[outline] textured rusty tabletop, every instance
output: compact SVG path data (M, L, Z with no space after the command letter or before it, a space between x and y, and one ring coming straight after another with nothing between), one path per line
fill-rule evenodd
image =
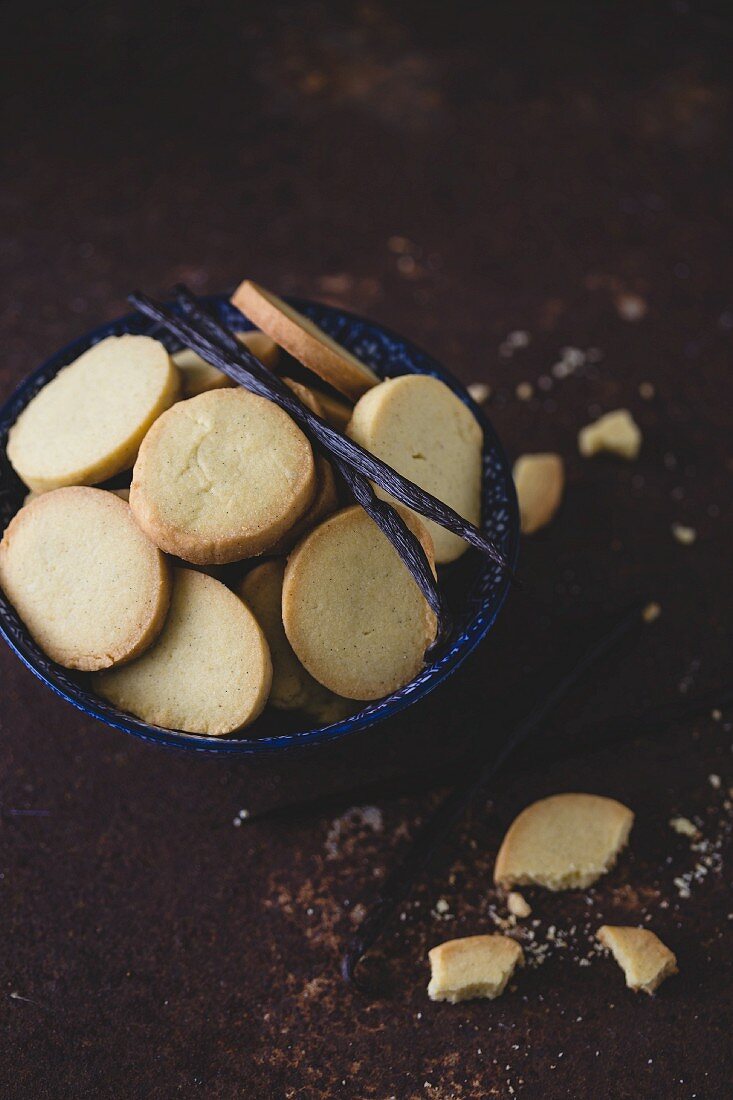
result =
M731 111L733 23L725 6L693 3L432 5L367 3L140 4L5 5L3 73L8 79L3 149L0 399L59 345L123 311L131 288L163 293L181 277L199 292L226 290L248 274L277 289L339 303L406 333L467 381L492 385L487 411L510 454L555 449L567 460L567 495L553 526L524 543L519 567L528 589L511 597L495 631L447 686L391 725L314 755L264 761L200 759L153 748L83 717L44 688L3 646L0 657L0 1096L14 1098L333 1097L407 1100L721 1098L732 1095L731 711L679 722L621 748L592 751L592 731L610 714L625 720L658 703L680 701L728 682L731 664L731 337L733 333ZM557 619L538 609L526 592L537 591L562 619L645 596L661 604L662 617L582 685L538 740L591 730L585 756L508 771L447 844L442 864L419 883L369 965L384 994L371 1001L343 986L337 968L343 944L454 772L471 733L491 744L503 736L501 693L529 704L548 656L564 646ZM534 912L522 924L528 962L501 999L450 1006L427 1000L427 949L446 938L503 928L507 912L491 881L501 831L528 801L565 789L619 797L637 813L630 844L616 868L588 892L525 891ZM650 926L677 953L680 972L652 999L626 991L620 968L593 948L593 932L603 921ZM617 406L630 408L645 437L639 461L578 457L577 429ZM256 818L305 794L323 796L313 807ZM676 834L668 823L677 814L694 820L700 841ZM675 523L697 532L689 546L672 536Z

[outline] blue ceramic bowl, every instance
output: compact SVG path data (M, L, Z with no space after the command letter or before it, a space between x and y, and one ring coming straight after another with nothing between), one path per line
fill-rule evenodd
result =
M0 633L18 656L49 688L87 714L121 730L154 743L192 751L223 754L249 754L268 753L327 743L374 725L396 715L440 685L462 663L489 631L507 595L508 582L501 570L473 550L440 574L454 620L453 633L440 653L405 687L378 702L372 703L347 718L323 727L299 728L297 715L269 711L248 729L245 736L221 738L191 735L147 724L109 705L90 691L86 677L57 666L42 653L0 591ZM429 356L403 338L373 323L333 307L294 299L293 304L380 375L387 378L409 373L429 374L445 382L473 412L484 430L483 475L483 528L514 566L518 548L519 523L511 470L493 427L457 380ZM131 314L93 331L64 348L28 377L0 410L0 525L3 530L20 506L27 491L10 466L5 453L8 430L37 391L79 355L106 336L133 333L154 335L174 351L181 346L139 314ZM225 323L243 329L251 327L223 296L209 299Z

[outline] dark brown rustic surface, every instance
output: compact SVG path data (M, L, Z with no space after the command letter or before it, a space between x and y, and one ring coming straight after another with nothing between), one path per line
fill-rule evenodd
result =
M523 547L522 571L560 609L647 592L662 604L663 616L626 659L612 661L561 715L555 731L722 683L731 665L730 356L733 304L731 232L731 22L725 7L694 3L427 6L375 4L145 4L6 5L4 76L10 77L3 147L0 398L57 345L119 313L132 286L163 292L181 276L202 292L223 289L249 273L276 288L336 300L406 332L470 381L487 380L496 392L489 411L510 452L557 448L568 460L568 497L554 526ZM388 996L371 1004L342 987L336 968L342 941L438 793L372 791L367 809L355 810L349 795L325 811L234 826L239 810L271 806L305 790L331 792L457 755L472 701L492 737L493 698L508 679L528 682L554 640L520 596L470 666L406 721L333 751L284 763L201 761L158 751L90 722L53 697L4 649L0 654L0 1036L0 1095L15 1098L158 1097L538 1098L721 1098L731 1096L731 1060L730 716L682 724L662 739L505 779L492 814L478 807L435 880L421 885L377 962ZM629 852L590 895L530 893L539 945L558 929L543 965L523 971L503 1000L451 1007L426 1000L426 950L442 938L492 929L502 910L489 882L502 824L533 798L567 788L620 796L638 813ZM678 955L681 973L652 1000L626 992L620 970L601 956L579 965L601 920L637 923L647 918ZM635 465L577 457L576 430L596 414L621 405L630 407L644 430L644 453ZM667 824L676 812L698 820L715 858L684 899L673 882L701 859ZM550 372L563 346L601 349L601 362L560 381ZM513 329L531 333L530 346L502 359L499 345ZM669 532L675 520L697 529L697 543L681 547ZM515 386L533 382L533 400L518 401ZM638 394L643 380L656 386L652 401ZM640 299L644 318L624 320ZM443 896L449 916L430 912Z

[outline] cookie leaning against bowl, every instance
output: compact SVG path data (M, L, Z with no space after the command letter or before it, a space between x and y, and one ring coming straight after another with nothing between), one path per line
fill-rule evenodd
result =
M357 700L378 700L408 683L424 665L425 652L436 635L436 618L393 545L361 507L353 506L336 513L308 534L293 551L286 566L283 590L283 621L287 637L298 658L313 677L338 695ZM432 543L425 526L407 511L400 509L407 523L418 536L432 565Z
M66 667L88 671L105 668L131 660L152 644L163 626L170 599L170 571L162 553L136 525L127 503L111 492L87 487L67 487L43 494L19 510L7 528L0 544L0 585L37 643L49 657Z
M145 433L156 418L177 400L180 386L178 371L162 344L147 336L124 335L105 339L63 369L31 400L9 432L7 450L9 460L23 481L33 490L41 492L64 486L97 484L132 466Z
M302 516L311 503L316 487L314 458L309 441L289 416L273 403L239 388L211 390L174 406L156 421L143 441L134 469L129 503L140 526L161 549L195 564L223 564L259 554L277 541Z
M406 375L383 382L366 393L356 404L347 431L350 437L413 482L456 510L460 515L477 525L480 521L483 431L469 409L442 381L426 375ZM455 560L467 550L467 543L429 519L426 524L433 540L436 563L443 564ZM380 488L378 494L390 499Z
M124 667L96 675L95 690L114 705L152 724L196 734L222 736L244 728L260 714L267 700L273 671L268 646L262 631L248 607L220 581L186 567L173 570L173 589L169 613L157 643L137 660Z
M248 319L302 364L349 398L355 400L379 381L378 375L324 332L313 322L275 295L249 280L244 280L234 294L231 301Z

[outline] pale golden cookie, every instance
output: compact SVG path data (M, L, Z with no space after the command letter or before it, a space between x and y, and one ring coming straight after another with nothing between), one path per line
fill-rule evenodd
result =
M267 639L272 659L273 673L269 702L275 708L285 710L303 710L319 715L333 715L332 720L345 715L351 709L344 700L334 695L309 675L294 653L285 633L282 621L282 591L285 563L281 560L271 560L258 565L247 574L236 589L254 614Z
M298 312L281 299L253 282L246 280L238 287L231 301L250 321L267 334L297 360L342 393L354 400L379 381L373 371L325 333L313 322Z
M493 881L502 887L536 884L554 891L588 887L613 866L621 849L625 846L634 818L633 812L616 800L595 795L568 793L545 798L530 805L515 819L505 836L496 859Z
M173 589L169 613L157 643L140 658L123 668L95 676L95 689L116 707L152 724L192 733L220 736L242 729L258 716L266 703L272 678L272 666L267 642L253 614L240 598L218 581L202 573L184 568L173 570Z
M181 373L182 387L182 397L186 399L212 389L232 387L237 385L227 374L210 364L190 348L186 348L173 354L172 358ZM279 356L279 349L276 343L263 333L256 331L249 331L234 334L270 371L276 367Z
M315 456L316 474L316 490L310 506L301 518L272 546L268 548L268 553L278 555L287 554L303 536L338 508L339 500L335 477L331 464L320 454Z
M676 956L654 933L647 929L621 926L604 926L598 928L597 939L612 953L615 960L624 971L628 988L652 995L666 978L678 972Z
M105 339L62 370L33 398L10 430L7 448L8 458L23 481L34 491L42 492L63 486L97 484L133 466L142 438L156 418L177 400L180 385L178 372L163 345L147 336L124 335Z
M531 534L548 524L554 516L561 503L564 485L564 465L561 457L553 452L521 455L514 464L513 474L517 495L521 521L521 529L524 534Z
M152 644L162 627L170 599L170 570L162 554L137 526L127 504L114 493L86 487L69 487L45 493L21 509L9 524L0 543L0 584L36 642L50 658L67 667L86 671L107 668L132 659Z
M340 696L359 700L379 699L409 682L423 666L426 650L436 636L436 618L396 549L368 515L357 505L336 513L305 536L292 553L286 566L283 590L283 620L287 637L301 663L318 681ZM406 510L401 510L409 526L416 533L432 565L432 545L427 529Z
M141 527L164 551L198 564L222 564L261 553L285 534L309 507L316 489L315 466L310 443L290 417L273 403L239 388L213 390L177 404L157 420L145 438L134 467L129 505Z
M582 429L578 435L578 445L580 453L583 457L591 457L602 452L608 452L631 461L637 458L642 444L642 434L628 409L619 409L604 415Z
M470 410L443 382L426 375L407 375L380 383L357 401L347 432L351 438L414 483L425 489L474 524L479 524L481 509L482 430ZM436 563L441 564L455 560L469 548L466 542L433 521L424 520L434 542ZM382 489L376 489L380 496L391 499Z
M431 978L428 988L430 1000L454 1003L475 998L495 999L503 992L516 967L523 964L523 950L515 940L498 934L485 934L447 941L430 950Z

